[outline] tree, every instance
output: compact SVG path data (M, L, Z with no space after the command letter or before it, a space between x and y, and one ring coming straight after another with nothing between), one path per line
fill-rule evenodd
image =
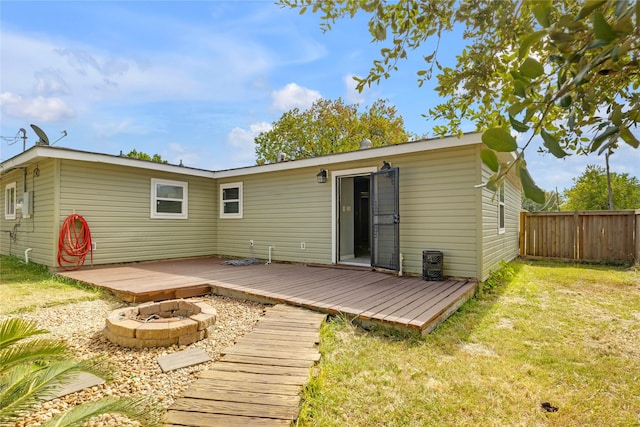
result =
M143 152L139 152L135 149L134 149L127 154L126 153L126 157L142 160L152 161L157 163L168 164L168 160L163 160L161 156L158 154L153 154L155 155L151 156L148 154Z
M377 100L363 113L358 113L358 104L347 105L340 99L335 101L319 99L307 110L301 111L297 108L284 113L278 121L273 123L273 129L261 133L255 138L257 159L258 164L277 162L279 154L283 153L290 159L306 158L341 152L357 150L362 140L369 139L374 147L401 143L409 140L410 136L404 129L404 122L401 116L398 116L395 107L386 104L385 100Z
M607 177L606 170L601 166L588 165L583 174L579 177L574 179L574 186L564 192L566 201L562 206L563 210L605 210L610 209L607 187ZM630 177L627 173L619 174L612 172L610 176L613 204L618 209L640 209L640 181L635 177Z
M89 372L101 377L108 375L101 363L101 358L78 361L70 360L66 345L60 341L37 338L33 338L48 331L38 328L34 322L18 318L10 318L0 322L0 425L8 425L16 421L47 395L51 390L69 380L72 375L81 372ZM47 427L54 427L80 426L89 419L105 413L119 413L139 421L144 425L157 425L159 421L159 412L148 407L146 398L115 399L105 398L80 405L57 415L42 426Z
M369 15L369 30L374 42L385 43L367 76L358 80L359 89L389 77L410 52L419 50L426 63L425 69L418 71L418 86L431 77L435 68L439 72L437 92L446 100L429 111L431 118L444 120L446 124L433 129L440 134L460 133L463 120L474 120L486 147L481 153L482 160L495 172L486 186L495 190L513 167L519 174L526 197L540 203L544 201L544 191L537 187L527 170L524 154L534 137L540 136L544 143L544 149L559 158L569 155L613 151L619 139L637 149L640 143L633 131L640 121L640 2L621 0L582 1L578 0L530 1L479 0L426 2L421 0L377 1L325 0L280 0L281 5L321 13L321 28L327 32L338 19L364 12ZM467 45L458 56L455 67L443 67L438 60L440 39L454 28L463 27L463 37ZM516 152L516 160L509 163L499 162L496 152ZM524 144L519 147L512 133L524 134Z

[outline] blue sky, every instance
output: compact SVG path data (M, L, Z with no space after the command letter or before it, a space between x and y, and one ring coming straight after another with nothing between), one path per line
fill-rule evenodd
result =
M397 107L409 132L431 135L433 123L421 115L439 102L432 83L418 89L415 72L422 67L421 52L413 54L390 79L359 94L351 76L365 76L380 47L371 43L364 18L339 21L330 33L321 32L319 16L281 8L269 1L138 1L134 2L96 1L1 1L0 6L0 161L22 152L22 140L13 140L21 127L27 129L27 148L38 139L29 126L32 122L42 128L54 143L66 129L68 134L55 145L116 155L134 149L160 155L171 163L216 170L251 165L256 161L253 138L293 107L306 108L317 98L338 99L367 106L382 97ZM548 190L569 188L588 163L603 165L604 158L577 156L561 160L529 150L527 156L529 168L538 185ZM640 151L626 147L611 158L612 170L640 177ZM444 40L439 59L450 66L462 46L454 34Z

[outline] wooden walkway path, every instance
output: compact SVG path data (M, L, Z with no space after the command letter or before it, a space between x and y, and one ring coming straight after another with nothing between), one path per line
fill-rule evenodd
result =
M210 293L272 304L284 303L330 314L344 314L366 327L376 323L397 329L428 333L460 307L474 292L477 284L474 280L454 279L439 281L425 281L420 277L399 277L366 269L345 269L294 264L280 264L240 266L222 265L220 258L197 258L129 264L89 268L59 274L111 290L126 301L135 302L191 297Z
M251 426L262 427L291 426L298 416L301 387L308 382L312 366L321 359L318 349L320 324L326 316L303 309L280 305L268 309L266 314L259 321L252 332L240 338L211 369L201 372L200 376L168 410L165 426L179 426L206 427L211 426L228 427Z

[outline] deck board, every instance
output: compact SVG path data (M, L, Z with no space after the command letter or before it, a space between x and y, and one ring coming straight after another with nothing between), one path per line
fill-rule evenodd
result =
M223 357L210 368L199 373L199 378L168 408L165 425L178 425L194 427L205 426L289 426L297 419L299 412L300 391L310 378L312 367L320 358L316 337L312 334L318 331L325 316L300 308L283 307L275 305L257 323L263 327L256 327L249 333L238 338L235 344L223 353ZM289 327L287 332L293 339L286 345L268 340L275 324L283 331L287 323ZM301 336L298 331L305 332Z
M283 303L331 314L345 314L364 324L378 322L397 328L421 332L432 330L435 324L443 321L442 315L449 312L451 307L458 306L472 294L477 284L472 280L425 281L418 277L398 277L365 269L344 269L296 264L260 264L245 266L223 265L221 258L194 258L89 268L58 274L109 289L128 301L138 302L195 296L208 293L209 289L223 295L277 304Z

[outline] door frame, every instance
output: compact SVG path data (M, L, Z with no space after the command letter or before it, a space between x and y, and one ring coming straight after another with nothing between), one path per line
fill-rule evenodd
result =
M372 166L370 167L364 167L360 168L331 171L331 177L332 195L331 199L332 215L332 264L339 264L338 243L339 234L338 203L339 195L337 190L338 184L338 178L346 176L361 176L368 175L379 170L377 166Z

